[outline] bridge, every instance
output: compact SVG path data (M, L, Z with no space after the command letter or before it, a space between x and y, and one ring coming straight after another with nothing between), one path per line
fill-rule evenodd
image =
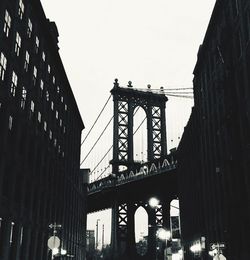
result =
M112 172L106 177L100 178L88 184L88 213L90 213L108 208L112 208L112 225L111 244L113 252L113 259L135 260L140 259L150 260L159 259L164 259L163 252L165 245L163 242L161 255L156 257L156 235L157 229L162 228L170 231L170 202L178 197L177 173L177 161L175 149L167 155L166 128L165 111L166 103L168 99L162 89L156 93L149 88L145 90L135 89L130 81L127 88L120 87L117 78L111 93L113 97L114 109L113 124L113 153L111 162ZM139 106L145 111L147 122L147 162L136 161L134 157L134 143L133 136L134 116ZM146 251L143 255L136 251L134 216L136 211L139 207L143 207L146 211L148 215L148 242ZM149 199L156 196L160 204L152 208L149 204Z

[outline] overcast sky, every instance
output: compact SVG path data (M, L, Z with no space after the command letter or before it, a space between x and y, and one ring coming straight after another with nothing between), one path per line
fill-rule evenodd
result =
M192 73L196 62L197 52L200 44L202 43L215 0L100 0L74 0L70 1L62 0L41 0L47 17L51 20L56 22L59 32L59 41L60 53L86 128L83 133L84 137L107 99L115 78L118 78L121 85L126 86L128 81L132 80L134 87L144 88L150 83L154 89L162 86L166 88L177 87L192 87ZM167 109L168 141L173 140L169 147L174 146L181 134L184 126L189 116L192 101L184 99L170 99L169 98ZM96 137L90 137L89 143L83 146L82 154L86 153ZM111 109L105 117L107 122L112 113ZM94 229L95 219L91 225ZM85 165L91 167L93 165Z

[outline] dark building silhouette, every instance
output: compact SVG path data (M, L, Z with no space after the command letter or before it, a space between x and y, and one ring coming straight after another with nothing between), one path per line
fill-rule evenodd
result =
M0 0L0 7L0 260L44 260L49 258L47 243L50 232L48 225L54 223L63 225L58 234L61 240L61 246L77 259L84 259L85 218L86 214L84 193L86 188L83 184L83 175L79 168L81 132L84 127L71 89L58 52L58 32L55 23L47 20L39 0Z
M203 251L203 259L210 259L208 252L212 244L217 243L225 244L224 254L229 260L249 259L250 205L250 86L250 1L238 0L217 0L203 43L199 50L197 63L194 70L194 98L195 104L189 121L185 129L179 148L179 171L180 199L182 230L182 236L185 247L186 259L193 259L195 255L190 252L189 247L199 240L204 247L204 238L206 247Z

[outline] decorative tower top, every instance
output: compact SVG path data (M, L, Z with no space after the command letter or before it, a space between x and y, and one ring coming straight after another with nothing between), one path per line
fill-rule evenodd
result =
M116 77L114 84L114 88L118 88L119 86L118 79Z
M132 85L132 81L129 81L128 83L128 87L132 88L133 86Z

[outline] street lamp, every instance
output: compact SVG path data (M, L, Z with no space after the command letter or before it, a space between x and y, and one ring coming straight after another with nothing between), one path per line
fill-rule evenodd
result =
M149 206L153 208L156 208L159 204L159 199L158 199L155 197L151 197L149 200Z
M194 243L190 246L190 250L194 255L194 256L198 257L196 256L202 256L203 254L203 252L205 248L205 237L201 237L201 238L193 242Z
M159 228L161 229L158 229L157 234L157 236L160 240L165 241L170 240L171 238L171 233L170 231L163 228Z

